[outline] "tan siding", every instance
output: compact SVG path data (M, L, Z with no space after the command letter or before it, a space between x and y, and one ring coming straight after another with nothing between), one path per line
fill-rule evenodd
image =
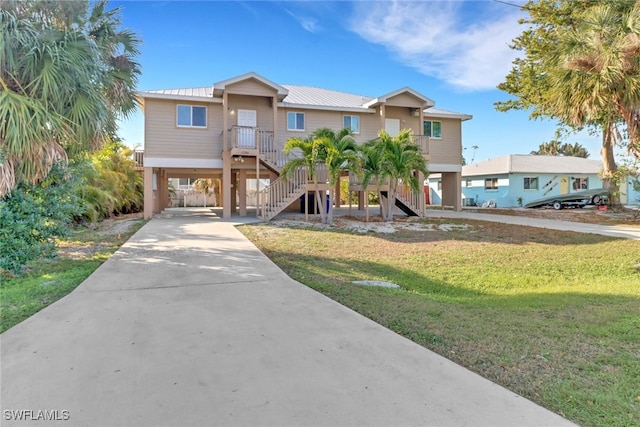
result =
M413 116L410 109L406 107L388 107L388 105L385 109L385 118L390 119L396 119L400 120L400 129L412 129L414 134L419 135L423 134L423 128L420 123L420 118L416 116Z
M276 96L276 91L272 88L265 85L257 80L253 79L247 79L234 84L227 85L225 91L229 94L239 94L259 96Z
M259 96L260 97L243 95L228 95L228 104L230 109L236 111L239 109L256 110L257 114L257 126L264 130L273 130L273 114L271 98ZM229 126L237 125L237 115L229 115Z
M339 131L343 126L343 115L356 115L360 117L360 133L354 135L356 142L360 144L377 137L377 134L380 129L377 115L369 113L358 113L352 112L330 111L311 110L288 108L280 108L278 111L278 137L281 147L287 139L293 137L305 138L312 132L319 128L326 127ZM301 112L305 113L305 132L287 131L287 112Z
M385 103L387 107L392 106L407 107L416 108L420 108L423 106L423 102L412 95L406 93L402 93L388 99Z
M425 117L425 120L442 121L442 139L430 138L430 163L439 164L447 164L460 165L462 154L461 131L461 121L457 119L447 119L431 118Z
M178 128L176 124L176 110L178 102L171 100L145 99L145 156L158 158L198 158L202 159L221 158L222 144L222 106L218 104L204 104L193 102L180 102L180 104L198 105L207 106L207 129Z
M361 127L361 131L359 135L356 135L356 141L361 144L370 140L376 139L381 128L380 125L380 119L378 114L360 114Z

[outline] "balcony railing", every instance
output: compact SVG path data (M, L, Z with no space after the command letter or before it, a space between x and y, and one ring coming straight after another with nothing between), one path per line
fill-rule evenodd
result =
M429 155L429 137L424 135L413 135L413 140L415 144L417 144L420 148L423 155Z
M264 147L274 147L273 135L273 131L266 131L256 127L240 126L233 125L230 130L230 148L251 149L259 149L262 151Z
M134 168L143 168L144 166L144 151L142 150L136 150L133 152Z

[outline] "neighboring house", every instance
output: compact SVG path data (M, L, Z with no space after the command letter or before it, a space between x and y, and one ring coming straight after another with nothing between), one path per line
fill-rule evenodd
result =
M578 157L531 155L507 155L498 158L467 165L462 168L461 192L464 206L475 206L491 200L496 202L497 207L518 207L540 198L603 187L602 181L599 175L602 169L602 162ZM432 204L441 204L441 185L440 176L429 176L429 182Z
M395 134L405 128L413 129L415 142L421 146L430 170L441 174L444 200L457 209L461 208L459 189L461 184L462 122L472 117L433 108L434 101L406 86L379 98L374 98L305 86L280 85L252 72L200 88L141 91L138 95L145 116L144 129L145 218L149 218L169 205L168 178L222 178L222 205L224 218L237 211L242 217L247 214L248 179L258 185L258 209L267 220L295 202L309 190L305 182L279 180L279 172L288 159L281 150L289 137L306 137L318 128L327 127L337 130L350 127L358 144L376 138L380 128ZM413 209L424 211L424 194L420 192ZM262 179L269 180L270 186L262 188Z
M628 176L625 182L621 187L620 202L624 205L631 205L636 206L640 205L640 175L636 171L635 175Z

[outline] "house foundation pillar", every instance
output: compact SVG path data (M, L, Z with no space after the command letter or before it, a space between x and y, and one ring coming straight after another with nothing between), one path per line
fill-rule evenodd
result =
M153 180L153 168L149 167L145 167L144 170L144 219L150 219L153 217L154 209L154 203Z
M223 218L231 218L231 201L233 192L232 185L231 163L231 158L230 151L225 150L223 153L223 167L222 186L221 190L222 194Z
M238 175L238 181L239 203L239 216L243 217L247 216L247 170L240 170L237 175Z

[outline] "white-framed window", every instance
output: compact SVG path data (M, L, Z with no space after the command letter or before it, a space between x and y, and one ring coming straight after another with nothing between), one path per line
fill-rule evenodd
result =
M538 177L524 177L523 180L523 189L526 190L537 190L539 189L538 182L539 182Z
M467 179L465 184L467 188L468 187L472 187L472 181L471 179Z
M586 178L573 178L573 190L576 191L580 191L589 189L588 184L588 178L584 177Z
M355 115L346 115L344 116L343 117L343 128L345 128L350 129L352 133L356 134L360 133L360 123L359 116Z
M177 104L177 127L188 127L207 128L207 107L203 106Z
M489 178L485 179L485 190L489 190L490 191L494 190L498 190L498 178Z
M441 181L437 181L437 191L442 191L442 183Z
M433 121L425 120L423 124L423 129L424 135L433 138L442 138L442 125L441 121Z
M305 114L301 112L287 112L287 130L300 131L304 131L305 127Z

